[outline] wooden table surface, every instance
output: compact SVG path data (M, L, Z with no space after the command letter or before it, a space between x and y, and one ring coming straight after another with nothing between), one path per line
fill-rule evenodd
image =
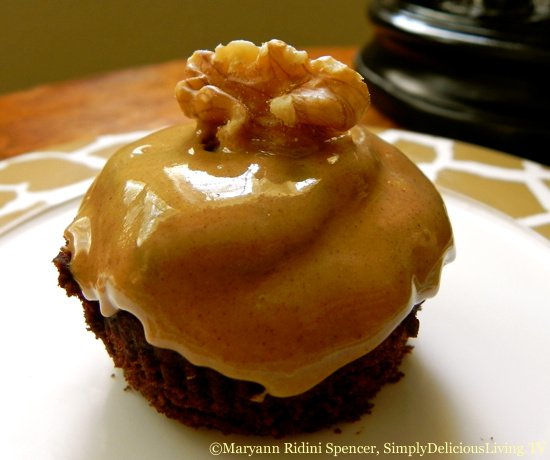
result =
M0 159L32 151L106 134L153 129L182 122L183 116L175 99L174 86L182 77L183 59L163 63L111 72L82 79L42 85L26 90L0 95ZM326 48L307 48L310 57L329 55L351 66L357 50L353 48ZM397 126L392 120L384 116L371 104L364 121L371 126L390 127Z

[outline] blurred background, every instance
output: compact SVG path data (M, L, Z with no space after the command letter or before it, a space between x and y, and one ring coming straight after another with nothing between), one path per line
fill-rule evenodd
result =
M550 144L550 91L547 83L550 70L550 0L0 0L0 94L63 80L82 78L120 69L186 58L196 49L211 49L235 39L247 39L257 44L277 37L296 47L350 47L361 51L354 64L367 81L375 108L404 128L471 142L550 164L550 155L538 146Z
M238 38L247 39L258 43L274 38L279 38L297 47L320 46L362 46L369 35L366 17L367 0L135 0L2 0L0 7L0 93L29 88L38 84L76 78L127 67L184 58L196 49L211 49L217 45Z

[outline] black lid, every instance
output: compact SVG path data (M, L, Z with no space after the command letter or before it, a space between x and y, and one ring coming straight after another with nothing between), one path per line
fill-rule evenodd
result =
M356 61L357 70L364 76L373 94L373 103L408 128L476 143L550 164L550 0L419 0L412 2L393 0L372 0L369 15L375 27L374 37L362 50Z

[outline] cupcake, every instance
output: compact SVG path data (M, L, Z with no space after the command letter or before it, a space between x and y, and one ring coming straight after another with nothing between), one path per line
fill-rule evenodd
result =
M279 436L317 430L339 422L356 420L371 409L373 397L384 384L400 379L399 365L410 348L406 342L418 332L417 311L424 300L437 292L441 270L453 249L452 232L442 199L430 181L403 154L368 131L359 123L369 103L368 89L356 72L328 56L314 60L280 41L273 40L260 46L238 40L210 51L196 51L187 61L175 93L185 115L196 121L166 128L120 149L112 156L85 196L75 218L65 231L66 243L54 261L59 271L59 285L82 302L87 325L104 344L116 366L122 368L130 387L140 392L155 409L190 426L218 428L221 432Z

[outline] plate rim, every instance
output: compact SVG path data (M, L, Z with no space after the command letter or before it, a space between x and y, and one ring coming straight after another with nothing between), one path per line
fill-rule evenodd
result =
M34 203L24 208L25 203L33 199L32 193L25 190L21 183L11 184L0 184L0 198L3 193L22 193L6 204L0 203L0 238L27 222L54 208L71 200L81 198L108 158L103 156L106 151L114 152L118 147L141 138L157 130L143 130L101 135L83 144L76 141L18 155L0 161L0 172L13 165L47 159L54 160L61 160L65 165L74 164L88 167L92 173L85 179L66 185L56 185L45 192L36 194ZM411 142L419 147L433 143L446 143L449 150L464 147L482 153L484 157L499 159L505 162L520 162L524 169L528 181L534 181L529 175L539 174L541 179L536 185L540 193L545 195L542 200L535 197L546 212L541 213L544 230L540 230L535 220L534 224L529 220L532 216L518 218L452 185L439 183L437 176L430 178L430 173L437 174L445 169L446 163L453 162L452 158L443 158L443 165L433 172L433 163L420 161L410 158L432 181L441 192L457 194L480 204L510 218L550 242L550 168L530 160L517 157L511 154L472 144L435 135L394 128L367 127L387 142L394 144L402 141ZM474 171L489 167L487 163L467 161L467 169ZM492 197L498 199L498 191ZM487 191L492 184L487 182Z

